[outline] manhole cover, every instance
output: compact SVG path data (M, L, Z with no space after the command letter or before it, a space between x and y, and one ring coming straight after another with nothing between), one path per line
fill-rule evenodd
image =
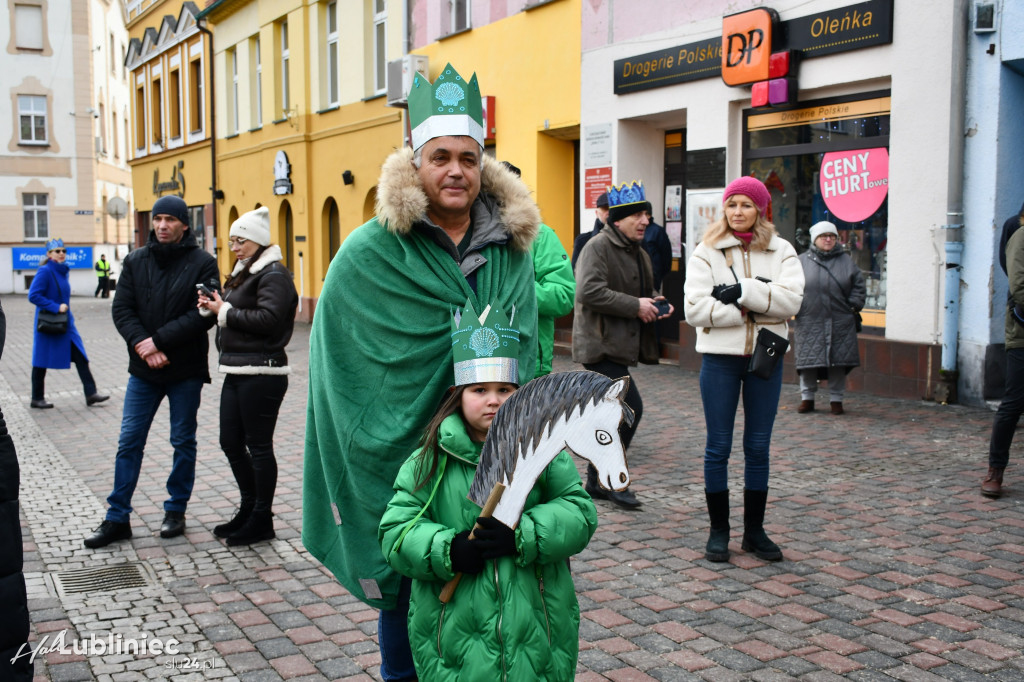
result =
M60 596L68 595L101 592L144 587L152 583L148 568L138 563L124 563L115 565L65 571L53 574L54 583Z

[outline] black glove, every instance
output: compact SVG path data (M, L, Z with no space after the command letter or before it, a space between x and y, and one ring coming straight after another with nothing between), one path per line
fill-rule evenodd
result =
M742 287L740 283L724 284L716 285L712 290L712 296L718 300L725 304L731 304L736 302L740 297L742 293Z
M475 574L481 572L484 568L484 560L480 552L479 544L474 540L469 540L469 530L454 535L450 547L450 554L452 570L457 573Z
M486 560L516 554L515 531L492 517L479 517L476 522L480 527L474 531L474 541L478 544L481 557Z

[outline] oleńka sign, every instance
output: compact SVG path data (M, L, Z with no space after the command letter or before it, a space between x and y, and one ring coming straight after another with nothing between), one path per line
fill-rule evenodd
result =
M822 161L819 174L819 185L822 197L828 209L835 217L848 222L858 222L866 219L876 212L887 196L889 163L888 150L883 147L877 148L825 153Z

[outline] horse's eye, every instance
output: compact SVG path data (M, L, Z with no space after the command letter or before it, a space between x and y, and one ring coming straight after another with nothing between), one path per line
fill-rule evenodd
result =
M597 430L595 434L596 439L600 445L606 445L612 442L612 438L610 434L606 431L602 430Z

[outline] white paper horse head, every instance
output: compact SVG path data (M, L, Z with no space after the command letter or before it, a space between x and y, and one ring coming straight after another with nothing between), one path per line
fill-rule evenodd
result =
M625 456L618 429L623 419L632 424L633 414L624 402L629 380L625 377L614 381L594 372L575 371L548 375L530 381L509 398L497 412L485 441L476 473L468 497L482 508L493 485L499 482L507 487L492 516L513 529L518 523L527 497L539 476L558 453L564 449L591 462L597 470L600 486L614 490L623 490L630 482Z

